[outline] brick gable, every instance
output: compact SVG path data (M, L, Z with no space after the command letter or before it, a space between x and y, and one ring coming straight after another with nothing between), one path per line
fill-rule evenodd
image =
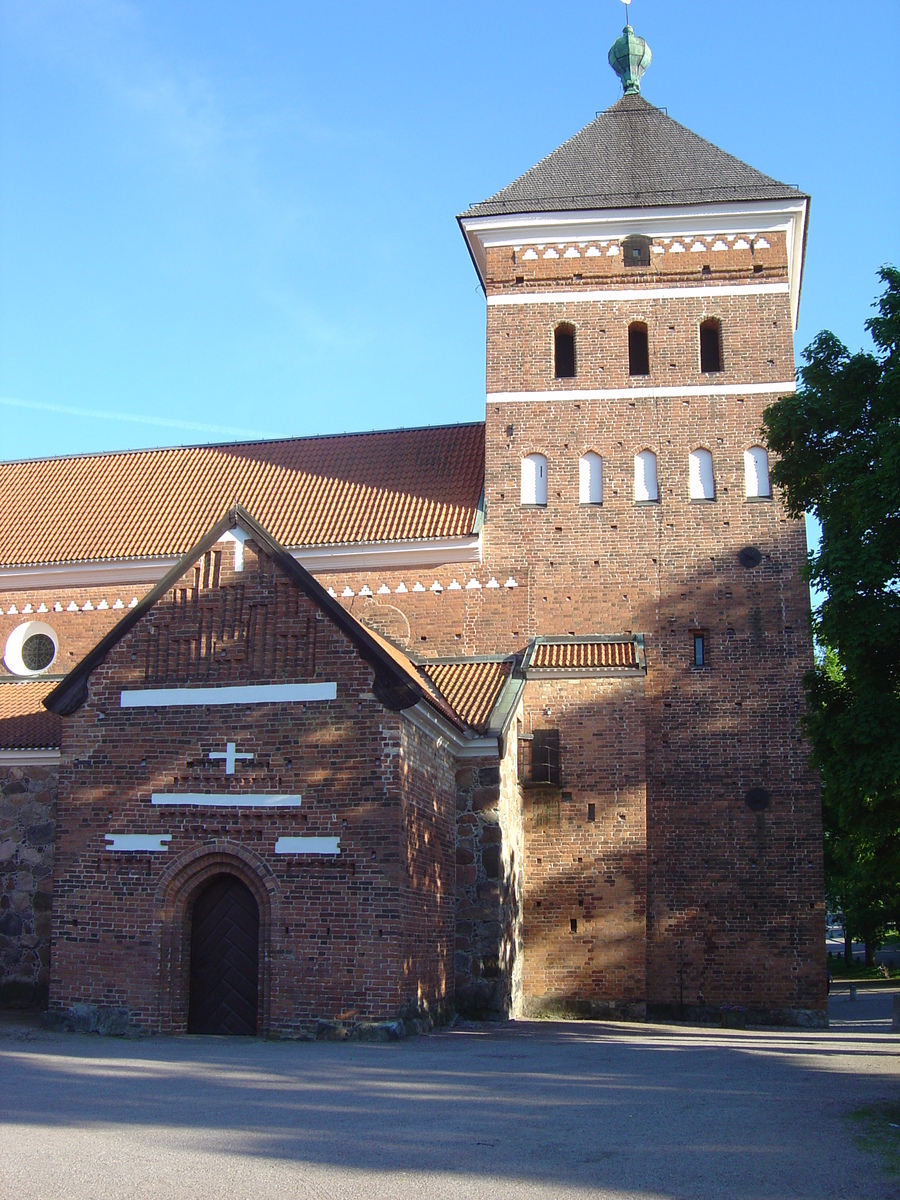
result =
M240 572L234 568L234 545L215 541L133 620L85 673L80 701L64 719L57 843L51 1006L64 1010L77 1003L126 1010L132 1023L151 1029L184 1029L187 1016L187 933L192 898L215 874L233 874L251 890L259 906L264 953L261 957L259 1029L294 1034L323 1018L387 1019L408 1005L440 1008L452 989L452 852L453 772L446 755L425 744L402 715L375 698L378 670L269 552L248 539ZM174 688L226 696L230 689L288 685L319 685L328 698L296 702L247 700L244 691L229 703L122 705L123 692L153 698ZM137 836L158 842L158 851L138 854L113 848ZM224 755L230 743L237 754L231 775ZM279 852L289 838L296 852Z

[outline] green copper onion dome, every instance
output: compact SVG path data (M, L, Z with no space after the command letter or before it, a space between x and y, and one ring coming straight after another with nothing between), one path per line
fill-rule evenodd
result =
M651 50L644 39L635 35L631 25L626 25L622 34L610 49L608 58L610 65L620 78L625 95L640 93L640 79L652 60Z

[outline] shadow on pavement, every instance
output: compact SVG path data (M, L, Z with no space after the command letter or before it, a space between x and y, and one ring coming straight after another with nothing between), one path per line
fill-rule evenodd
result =
M666 1197L690 1200L894 1195L871 1161L854 1148L842 1119L847 1110L898 1093L900 1037L890 1035L890 994L854 1001L832 997L835 1024L830 1031L738 1031L689 1027L526 1022L499 1026L473 1026L392 1045L263 1042L250 1039L162 1038L133 1042L40 1032L23 1022L5 1021L0 1042L0 1153L35 1189L8 1193L36 1197L57 1184L50 1161L73 1153L67 1132L77 1131L86 1156L84 1179L107 1165L124 1146L156 1147L158 1191L127 1190L127 1161L119 1195L168 1195L187 1158L205 1177L237 1158L259 1196L270 1195L254 1176L252 1164L279 1164L288 1179L318 1181L309 1195ZM189 1195L242 1195L210 1188Z

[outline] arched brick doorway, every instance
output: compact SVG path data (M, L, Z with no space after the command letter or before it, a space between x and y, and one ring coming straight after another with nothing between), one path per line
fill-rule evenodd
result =
M250 889L233 874L223 873L213 877L197 894L192 905L191 919L188 1033L254 1036L257 1031L260 921L259 907Z
M210 885L223 876L235 879L249 890L257 907L259 921L258 938L257 1021L255 1032L265 1036L269 1030L273 931L279 928L279 900L277 887L271 870L260 857L246 847L230 841L203 844L183 853L169 865L158 885L155 900L155 917L160 939L160 971L156 1028L159 1032L179 1034L188 1031L191 984L191 945L196 904Z

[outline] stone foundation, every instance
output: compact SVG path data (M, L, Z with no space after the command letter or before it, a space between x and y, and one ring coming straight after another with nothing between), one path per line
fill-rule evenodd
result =
M0 766L0 1007L46 1007L49 978L53 863L58 772L55 766Z

